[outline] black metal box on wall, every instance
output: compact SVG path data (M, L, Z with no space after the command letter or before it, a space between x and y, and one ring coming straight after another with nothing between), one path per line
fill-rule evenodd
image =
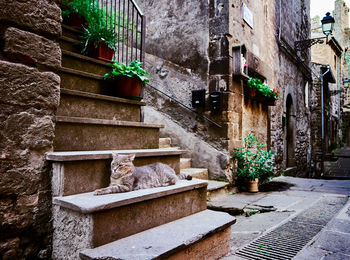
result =
M205 108L205 89L200 89L202 90L193 90L192 93L192 107L195 108Z
M209 95L209 103L210 111L214 112L218 112L222 110L222 92L211 92Z

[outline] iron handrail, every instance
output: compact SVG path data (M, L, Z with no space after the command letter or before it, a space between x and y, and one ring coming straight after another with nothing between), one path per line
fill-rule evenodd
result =
M200 117L213 124L219 128L222 128L222 126L210 119L202 114L199 113L195 110L182 103L182 102L171 96L167 94L161 90L153 86L148 83L145 84L147 85L153 89L159 92L167 97L172 100L179 104L188 110L189 110L194 113Z

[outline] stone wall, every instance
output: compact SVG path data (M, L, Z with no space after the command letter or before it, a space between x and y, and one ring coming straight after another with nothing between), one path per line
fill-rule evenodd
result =
M286 113L286 102L288 94L292 97L294 106L293 115L295 126L294 140L295 160L299 176L305 176L305 170L310 163L310 150L309 111L305 101L305 84L312 81L308 65L310 59L309 52L295 52L294 47L294 40L309 38L310 29L309 12L310 0L290 1L284 0L244 1L253 15L253 25L248 25L242 18L242 1L235 0L225 1L220 0L200 1L169 1L165 4L161 2L137 0L147 17L147 50L146 67L153 73L152 84L191 107L191 89L205 89L207 94L212 91L223 91L223 111L219 113L210 112L207 104L206 108L196 110L222 125L221 130L173 102L151 90L146 90L146 102L154 107L151 118L165 122L174 121L179 129L178 134L170 130L169 124L163 129L162 136L171 135L175 144L185 149L193 147L184 140L201 140L203 147L210 147L211 153L202 156L196 149L190 151L196 167L211 167L210 177L226 176L231 179L229 167L231 162L230 158L234 149L242 145L243 138L251 131L260 137L260 141L265 143L276 152L276 161L280 169L287 166L286 126L282 124ZM232 77L233 55L231 46L244 45L247 50L250 76L258 76L265 79L270 86L278 90L281 94L274 107L269 107L246 100L243 93L244 85L241 79Z
M51 151L54 134L54 117L59 101L59 94L60 78L54 72L61 64L61 51L55 40L61 33L61 12L55 2L47 0L10 1L0 0L0 105L0 203L0 259L49 259L51 254L50 250L51 238L51 196L50 173L49 168L45 160L45 153Z

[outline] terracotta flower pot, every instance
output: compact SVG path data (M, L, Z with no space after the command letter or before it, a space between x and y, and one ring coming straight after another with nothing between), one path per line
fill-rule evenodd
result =
M257 89L251 88L249 86L248 90L248 94L249 96L254 98L257 94Z
M141 99L140 96L142 88L142 82L140 79L136 78L132 78L125 76L118 76L111 82L113 82L113 86L111 86L112 90L111 89L112 95L119 97L122 97L139 100Z
M77 13L70 13L68 20L68 24L72 27L76 29L77 29L81 30L83 27L83 25L86 26L88 25L85 18Z
M99 42L97 48L94 47L94 45L90 45L89 50L88 48L88 53L90 57L106 61L110 62L112 59L114 54L114 50L109 48L104 42Z
M253 180L249 179L248 182L248 191L254 193L258 192L259 191L258 187L258 183L259 179L257 178Z

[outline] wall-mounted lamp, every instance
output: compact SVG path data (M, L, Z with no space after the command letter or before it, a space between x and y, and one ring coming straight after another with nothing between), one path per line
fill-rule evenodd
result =
M329 12L327 12L325 17L321 20L322 26L322 31L325 36L326 34L326 37L322 37L304 40L295 42L295 50L301 51L309 48L313 45L317 44L321 44L324 42L323 39L326 39L326 43L328 43L328 36L331 35L334 28L335 19L331 16Z

